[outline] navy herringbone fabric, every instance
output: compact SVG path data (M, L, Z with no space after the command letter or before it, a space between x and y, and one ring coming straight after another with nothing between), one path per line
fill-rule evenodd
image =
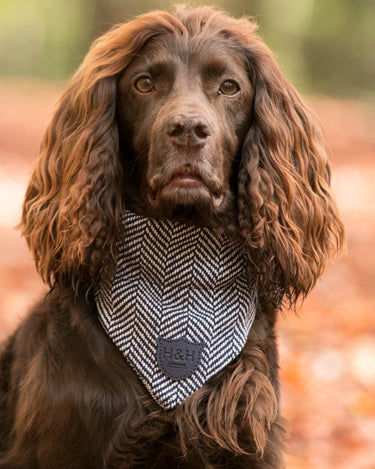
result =
M175 407L234 359L243 348L255 315L257 298L255 289L248 283L245 266L245 260L239 245L211 230L168 220L155 220L127 211L123 218L123 236L119 243L116 271L112 282L102 285L95 296L100 320L107 333L135 370L155 400L166 409Z

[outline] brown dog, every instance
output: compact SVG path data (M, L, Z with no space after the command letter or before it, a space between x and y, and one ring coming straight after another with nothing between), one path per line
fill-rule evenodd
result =
M164 12L151 13L112 29L94 44L61 101L44 138L40 155L26 194L22 222L23 232L35 257L38 272L52 289L3 346L0 364L0 467L4 469L203 468L282 468L284 433L279 408L278 366L274 327L277 310L308 294L320 275L331 252L340 251L344 232L329 188L330 172L319 125L281 73L270 52L255 32L256 26L244 19L236 20L208 7L194 10L178 9L174 16ZM258 287L259 307L246 344L238 358L173 410L165 410L156 403L99 324L93 292L99 283L112 277L120 228L120 217L125 208L151 218L167 218L210 228L240 242Z

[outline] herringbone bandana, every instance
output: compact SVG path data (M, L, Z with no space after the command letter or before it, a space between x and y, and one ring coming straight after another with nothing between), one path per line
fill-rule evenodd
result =
M101 286L95 294L99 317L104 329L137 373L152 396L160 406L170 409L176 407L234 359L243 348L255 316L257 299L256 289L248 282L244 256L239 245L210 229L193 226L169 220L155 220L127 211L122 218L122 237L119 243L116 270L112 281Z

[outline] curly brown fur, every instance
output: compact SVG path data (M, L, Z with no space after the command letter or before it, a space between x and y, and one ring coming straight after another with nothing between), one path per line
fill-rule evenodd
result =
M330 253L340 252L344 232L330 188L330 171L319 124L281 73L268 48L257 35L255 24L245 19L236 20L209 7L194 10L178 9L175 16L156 11L114 28L95 42L62 99L42 142L40 154L26 194L21 225L40 274L52 290L3 346L0 362L0 469L114 468L228 468L281 469L284 433L279 406L278 359L274 329L277 308L307 295L321 274ZM173 411L165 411L155 403L98 323L92 292L99 280L112 276L121 216L124 206L147 216L174 218L218 229L244 243L250 271L257 281L261 303L246 345L237 359Z

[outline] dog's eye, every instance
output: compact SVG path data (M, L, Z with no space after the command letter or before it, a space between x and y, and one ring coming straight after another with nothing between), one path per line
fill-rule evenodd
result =
M152 79L146 76L141 76L143 77L138 78L135 83L134 85L137 90L142 93L146 93L150 92L153 88L154 85L153 84Z
M225 80L221 85L219 89L219 94L223 94L227 96L233 96L237 94L240 90L239 86L235 81L231 80Z

